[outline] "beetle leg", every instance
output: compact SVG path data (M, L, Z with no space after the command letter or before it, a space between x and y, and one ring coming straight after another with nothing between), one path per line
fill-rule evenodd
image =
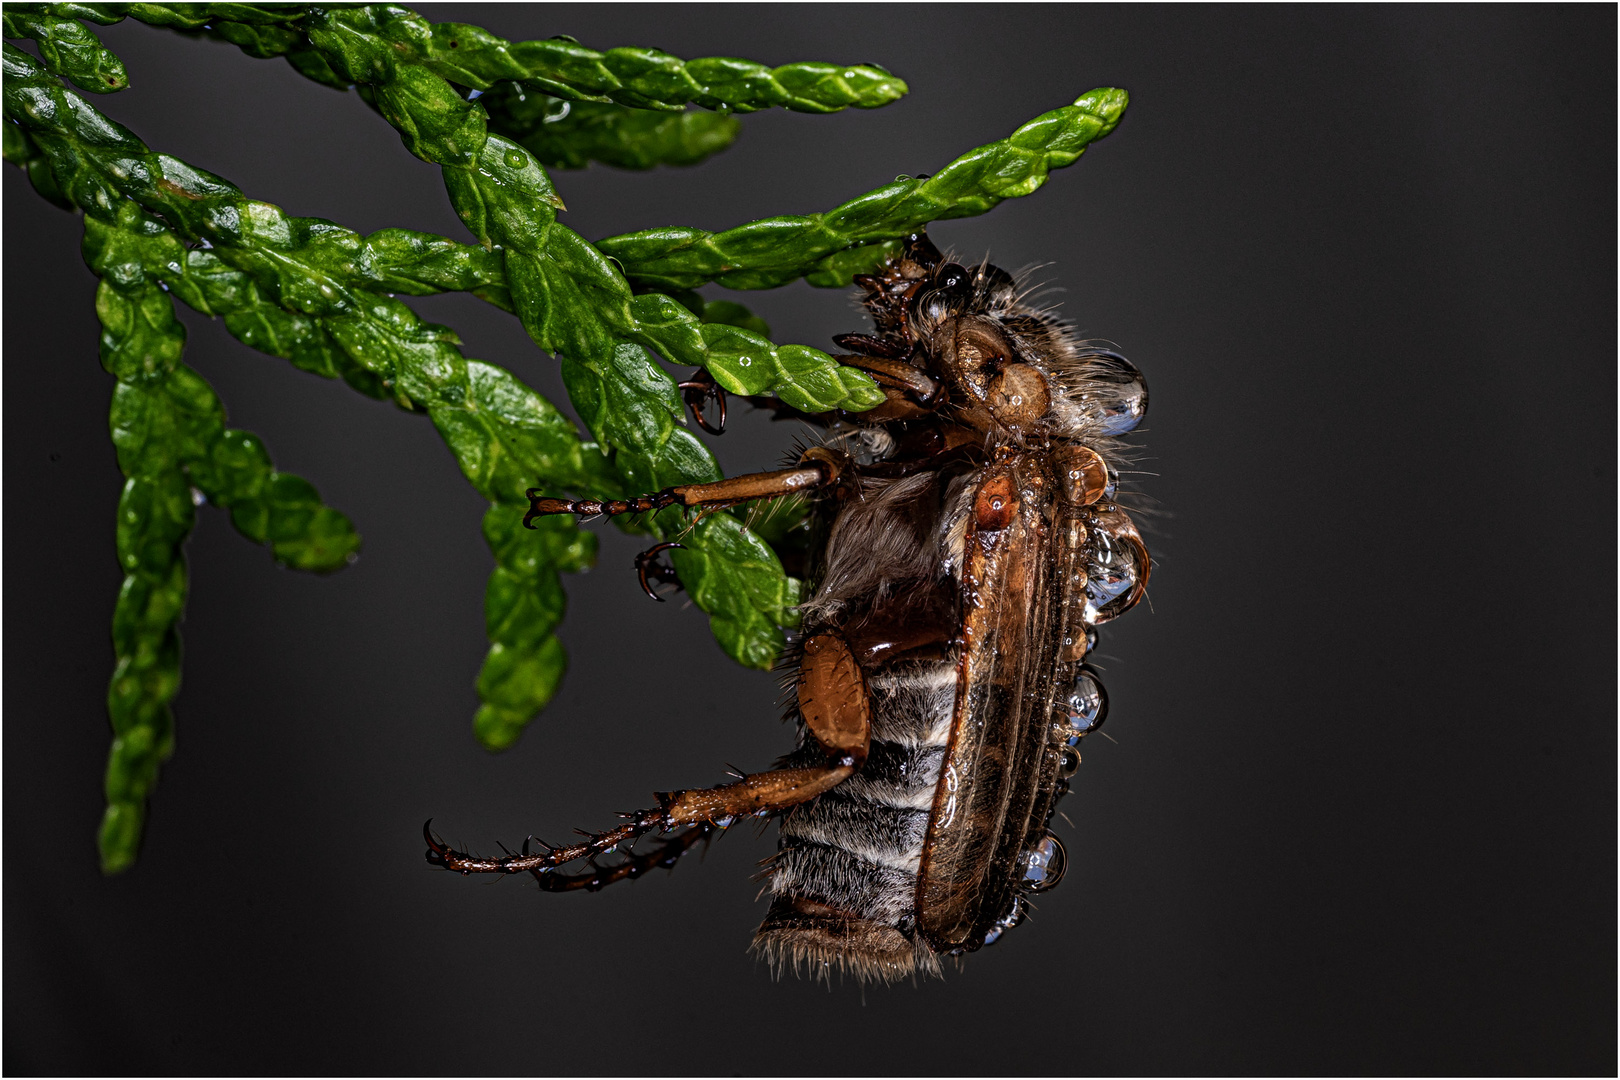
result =
M818 447L806 452L799 465L789 469L743 475L711 483L681 485L626 500L595 501L562 499L542 496L539 488L529 489L530 510L525 514L524 525L531 527L534 517L551 514L574 514L582 517L611 516L660 510L672 506L692 508L717 508L763 499L782 497L841 484L847 476L847 458L837 452Z
M448 847L432 834L429 823L424 826L428 863L460 873L535 873L543 875L570 862L602 855L652 832L668 832L688 826L708 830L725 827L738 817L767 816L806 801L837 785L854 773L860 764L854 755L844 753L825 766L770 770L720 787L659 793L660 807L626 815L626 823L600 834L589 834L578 843L556 847L540 853L486 859Z
M560 878L559 889L600 887L620 878L637 876L663 859L676 857L697 840L688 838L693 831L706 833L744 816L769 816L810 800L848 779L865 763L870 743L871 705L864 675L847 643L838 633L824 630L805 640L798 687L799 708L807 729L826 754L824 765L779 769L742 777L736 782L712 788L659 793L660 807L627 815L625 824L599 834L587 834L582 842L530 854L526 841L523 853L495 859L477 857L445 846L424 826L428 862L461 873L534 873L541 878L567 863L599 856L649 833L687 829L647 856L632 856L629 863Z
M699 368L690 380L677 384L678 389L683 391L683 399L694 420L702 430L716 436L723 435L726 425L726 394L706 369ZM704 415L704 407L710 398L716 400L718 426L712 426Z
M912 346L898 339L879 337L861 333L848 333L835 336L832 340L838 346L868 357L878 357L895 360L904 360L910 354Z
M655 601L664 602L664 597L657 593L652 584L674 584L679 588L681 584L674 568L658 558L663 551L670 549L684 549L684 545L674 542L662 542L638 554L634 560L639 582L644 592Z
M928 408L938 405L943 396L944 385L905 360L855 354L833 357L842 364L864 370L882 387L899 390L918 405Z
M533 872L542 890L554 892L573 891L579 889L594 892L621 880L634 880L657 867L672 869L683 855L696 844L713 836L717 827L707 824L701 824L673 835L648 852L633 855L611 866L594 866L588 871L577 873L549 872Z

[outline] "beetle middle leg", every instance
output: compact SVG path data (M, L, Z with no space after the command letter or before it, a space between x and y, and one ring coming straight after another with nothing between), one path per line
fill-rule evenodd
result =
M474 856L445 846L424 826L428 862L461 873L535 873L541 876L575 860L595 858L650 833L686 829L708 832L746 816L770 816L816 797L854 775L866 761L870 743L871 704L865 676L846 640L834 631L823 631L806 638L798 683L798 704L808 732L827 756L821 765L776 769L746 776L727 785L658 794L658 808L627 815L625 824L570 845L492 859ZM592 874L562 877L559 888L590 888L601 876L601 888L619 867L605 867ZM666 851L631 857L631 862L670 855L676 858L696 841L684 832L666 843ZM643 868L623 871L622 877L638 876Z
M530 528L535 517L552 514L572 514L582 517L611 516L656 511L672 506L713 509L764 499L777 498L821 489L841 487L851 479L847 457L835 450L818 447L809 449L794 468L742 475L710 483L680 485L624 500L574 500L542 496L538 488L528 490L530 506L523 523Z

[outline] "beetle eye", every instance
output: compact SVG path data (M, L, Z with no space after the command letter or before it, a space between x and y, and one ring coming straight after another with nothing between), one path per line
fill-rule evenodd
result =
M944 264L936 271L935 278L936 288L957 291L965 291L970 281L970 275L966 268L959 264L953 262Z
M938 321L964 309L971 303L973 289L972 277L966 268L956 263L945 263L934 273L934 286L918 296L917 311L920 316Z
M1148 403L1148 390L1142 373L1126 358L1114 352L1099 350L1086 356L1085 385L1079 396L1079 402L1088 419L1099 427L1098 433L1104 435L1119 435L1133 430L1144 417Z

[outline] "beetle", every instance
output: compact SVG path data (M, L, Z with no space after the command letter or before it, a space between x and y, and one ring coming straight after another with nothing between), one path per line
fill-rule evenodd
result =
M788 658L798 746L771 769L722 786L659 794L657 806L576 844L486 859L448 848L425 827L430 863L463 873L533 873L545 890L593 889L673 863L693 845L744 816L780 818L779 850L766 866L772 901L753 946L776 967L886 981L939 972L941 956L960 956L993 942L1025 916L1031 894L1056 885L1068 860L1048 821L1080 761L1078 744L1106 719L1107 695L1086 656L1096 645L1096 627L1136 605L1149 582L1150 558L1134 523L1116 501L1119 472L1130 451L1120 437L1138 426L1149 400L1143 375L1108 343L1080 341L1057 317L1029 304L1012 275L986 261L973 269L947 259L919 232L877 273L855 278L874 330L836 337L841 362L868 372L884 390L885 401L866 413L807 416L827 432L790 467L612 501L570 500L531 490L527 523L544 514L620 515L678 506L702 510L794 495L809 496L816 535L800 643ZM701 373L682 385L695 420L710 431L724 430L724 393ZM637 559L642 586L674 580L657 559L663 543ZM720 427L709 425L703 408L718 398ZM633 853L640 836L663 836L651 850ZM610 865L596 860L623 845L630 854ZM581 873L562 868L589 859Z

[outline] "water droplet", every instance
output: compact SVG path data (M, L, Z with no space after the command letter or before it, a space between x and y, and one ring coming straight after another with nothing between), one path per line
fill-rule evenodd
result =
M1064 747L1060 752L1060 758L1058 772L1059 776L1066 779L1073 776L1081 764L1081 756L1076 748L1070 747Z
M1087 665L1082 665L1068 693L1061 703L1068 726L1066 744L1071 747L1077 745L1080 739L1103 724L1107 714L1107 697L1105 689L1094 671Z
M1091 550L1088 554L1086 594L1087 598L1084 620L1088 623L1101 623L1120 614L1129 607L1142 569L1138 563L1138 547L1102 529L1093 531Z
M1009 907L1007 914L1000 917L990 929L990 933L985 934L985 944L989 945L1001 940L1001 935L1023 922L1029 910L1021 895L1013 895L1013 907Z
M1099 426L1100 434L1119 435L1133 430L1144 417L1148 404L1148 391L1145 379L1135 365L1119 354L1105 350L1098 350L1084 356L1086 385L1080 396L1082 408L1091 422Z
M504 160L507 166L514 169L519 169L524 167L527 163L527 156L523 151L516 149L508 149L504 156Z
M1056 837L1048 832L1024 858L1024 870L1021 882L1028 891L1039 892L1052 888L1059 883L1066 868L1066 852Z
M206 502L207 498L203 491L193 485L190 490L191 499L194 506L201 506Z

